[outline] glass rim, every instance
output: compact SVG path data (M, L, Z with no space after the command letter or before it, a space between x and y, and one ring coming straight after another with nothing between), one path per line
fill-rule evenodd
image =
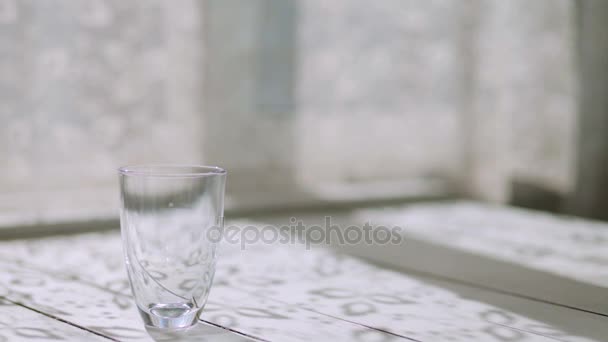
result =
M228 173L226 170L217 166L210 166L195 164L138 164L134 165L127 165L118 168L118 173L125 176L135 176L158 177L200 177L224 175Z

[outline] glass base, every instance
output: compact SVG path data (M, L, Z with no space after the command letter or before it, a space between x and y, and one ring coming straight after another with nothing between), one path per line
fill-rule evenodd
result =
M140 314L142 317L146 326L162 329L185 329L197 324L201 309L202 308L196 308L184 303L171 303L169 304L155 304L150 306L148 312L139 309Z

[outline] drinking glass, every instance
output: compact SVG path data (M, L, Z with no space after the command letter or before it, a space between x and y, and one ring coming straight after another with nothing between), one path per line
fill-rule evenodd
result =
M208 296L215 271L216 249L223 230L223 207L226 171L217 167L185 165L142 165L119 168L121 203L121 231L126 267L136 304L146 326L156 328L178 329L190 327L196 323Z

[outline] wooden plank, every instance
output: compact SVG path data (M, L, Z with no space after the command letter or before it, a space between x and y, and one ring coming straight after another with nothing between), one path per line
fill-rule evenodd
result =
M583 336L600 341L604 340L608 333L607 318L593 313L573 311L572 309L534 301L493 291L426 276L420 276L419 278L429 283L456 293L465 298L478 302L486 303L535 320L543 322L549 326L529 324L522 329L554 337L565 339L564 332L578 336ZM510 316L502 316L502 319L511 320ZM559 330L554 330L549 327L555 327Z
M256 293L260 296L288 302L309 310L424 341L463 340L499 341L503 338L514 337L520 340L593 341L538 320L480 301L466 299L451 291L415 277L388 271L348 257L341 256L329 251L315 250L297 252L286 247L280 254L276 245L273 252L261 249L258 253L266 256L245 253L241 253L239 276L233 276L230 281L244 292ZM543 328L548 332L554 332L558 337L542 333ZM501 320L496 317L509 317L508 321ZM257 282L246 281L257 278Z
M134 310L131 302L114 293L103 291L91 286L84 285L64 273L49 274L30 268L24 261L19 259L8 261L4 258L0 263L0 267L3 271L0 275L0 296L48 315L63 320L80 327L117 340L137 340L146 341L150 340Z
M60 321L36 312L2 298L0 298L0 310L2 313L0 316L0 341L19 341L35 339L38 340L75 340L98 341L109 341L109 338L92 333L88 331Z
M191 328L186 331L168 331L161 329L156 329L148 328L147 331L155 341L169 341L192 342L234 342L259 341L264 341L262 340L243 335L242 333L231 330L212 324L201 322L200 323Z
M400 245L369 246L364 244L335 246L341 251L396 267L402 270L422 272L471 284L520 295L580 308L584 305L593 310L606 310L607 305L603 300L604 287L608 287L608 252L605 248L605 243L608 239L608 224L545 214L526 210L488 206L467 202L448 203L439 204L421 204L385 209L375 209L350 212L335 212L331 215L332 223L343 228L352 224L362 226L366 221L376 225L399 226L404 233L405 241ZM307 226L324 224L324 215L316 213L298 216ZM290 224L289 218L281 217L271 220L274 225Z
M152 341L137 312L131 297L122 293L123 286L114 282L97 284L90 284L80 278L79 273L62 272L57 267L41 268L29 265L25 260L16 255L9 257L0 256L0 268L4 271L0 275L0 297L54 318L58 322L62 321L67 326L75 326L113 340ZM153 337L160 340L178 337L182 340L190 340L205 341L209 339L224 341L247 341L248 337L202 322L199 326L184 333L167 334L159 332L152 332ZM23 326L36 330L35 321ZM85 263L80 267L86 267L86 259ZM9 249L4 247L3 252Z
M440 287L403 274L386 271L378 267L324 250L307 250L302 246L261 245L248 246L244 251L237 246L223 245L214 286L202 319L239 331L253 337L267 340L296 341L311 339L347 340L376 337L388 340L401 339L443 341L469 340L500 341L503 337L515 336L523 341L554 341L559 339L526 329L530 326L538 326L550 331L559 331L566 341L592 341L516 313L477 301L468 300ZM105 302L115 300L126 305L132 305L122 264L120 236L110 233L37 240L1 246L0 253L3 259L18 258L65 279L77 280L111 296ZM514 319L510 322L496 322L486 318L506 315ZM138 319L126 324L128 327L141 325ZM51 265L48 261L52 254L55 259ZM79 249L66 248L77 245Z
M88 284L77 276L67 273L46 272L29 266L22 262L8 262L0 259L0 266L5 271L0 277L1 296L6 298L13 303L17 303L83 329L116 340L143 341L152 341L136 311L131 297L124 294L118 289ZM169 333L158 331L152 331L151 335L157 340L170 340L178 337L182 340L190 340L205 341L209 339L223 341L245 341L250 339L245 336L213 325L202 323L197 327L186 332L179 332ZM34 330L35 325L27 325Z
M0 267L6 271L0 275L0 288L7 288L6 297L91 330L122 340L145 340L149 339L137 314L131 297L122 263L120 236L115 234L95 234L25 241L22 245L17 242L4 243L0 251ZM295 306L269 300L227 285L219 275L202 318L204 322L210 322L230 330L220 329L225 334L239 333L242 338L281 341L335 340L351 340L361 335L374 337L389 341L407 338L306 310ZM77 245L78 249L67 247ZM171 339L166 336L160 339ZM17 287L16 283L24 283Z
M605 248L605 243L608 239L608 225L599 223L538 213L531 211L494 207L469 203L418 205L387 210L365 210L343 219L343 222L367 222L402 227L405 234L405 243L401 245L386 245L376 249L371 249L363 245L340 246L343 251L403 270L420 272L482 287L604 315L608 315L608 300L605 295L608 284L608 252Z
M605 243L608 239L608 223L585 220L573 217L559 216L536 211L508 207L494 206L471 202L447 202L436 204L423 204L378 210L369 210L357 211L350 219L358 221L370 220L377 224L384 224L401 227L404 237L427 241L468 252L475 255L505 261L532 269L565 277L601 287L608 287L608 251L605 247Z

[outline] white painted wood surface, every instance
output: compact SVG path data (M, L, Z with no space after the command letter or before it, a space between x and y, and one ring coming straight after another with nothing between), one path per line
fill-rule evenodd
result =
M203 313L201 325L186 338L198 341L212 340L323 341L533 341L606 341L608 318L602 315L518 295L480 287L488 287L479 279L473 279L474 284L442 279L432 272L422 277L417 269L410 273L389 270L327 248L306 249L304 245L252 244L244 250L235 245L226 244L222 248L213 289ZM19 333L39 332L42 338L52 339L51 333L70 340L110 339L123 341L151 340L138 316L131 297L123 265L120 237L117 231L0 242L0 297L5 304L0 306L0 341L21 341ZM434 213L444 222L466 225L471 223L452 219L460 211L492 214L491 210L472 204L456 204L440 206L423 204L414 207L360 212L350 216L351 221L359 215L377 215L391 221L395 215L423 218ZM530 242L521 233L501 236L512 241L495 244L494 248L499 255L505 255L512 244ZM587 223L547 218L546 226L554 225L556 230L578 229ZM564 243L551 245L558 252L580 246ZM520 263L532 272L543 273L538 263ZM496 257L477 251L475 257L482 261ZM259 222L241 221L227 224L264 226ZM602 225L588 224L589 229L603 235ZM506 210L514 215L536 217L526 212ZM408 260L405 265L425 264L425 260ZM581 279L580 272L572 271L572 278ZM157 336L161 340L173 340L172 336ZM475 228L481 244L486 241ZM466 241L465 237L455 238L451 242ZM601 257L602 251L586 251ZM561 276L568 271L560 268ZM445 242L443 248L452 248ZM407 240L403 248L409 249ZM509 221L506 215L501 221Z

